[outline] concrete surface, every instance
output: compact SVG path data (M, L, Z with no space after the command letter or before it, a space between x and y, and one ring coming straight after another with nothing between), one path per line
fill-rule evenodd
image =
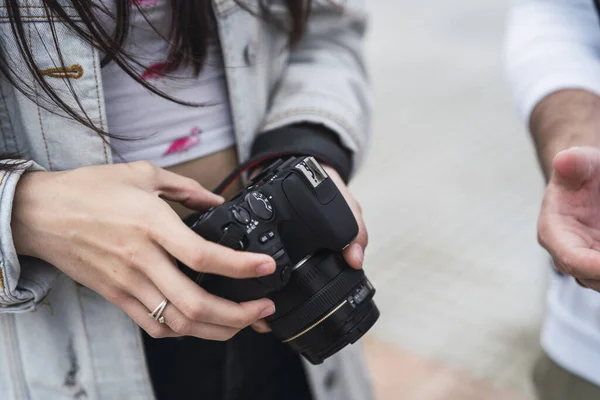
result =
M378 290L376 299L383 315L373 331L373 336L424 361L441 365L497 388L531 398L530 369L538 351L538 334L548 267L546 257L536 242L535 223L543 186L528 136L515 117L502 69L502 38L508 2L497 0L419 1L375 0L371 3L372 23L368 48L376 107L375 134L368 159L352 186L363 207L371 238L366 257L366 267ZM437 399L442 397L396 393L385 399ZM387 353L369 349L372 360Z
M366 345L369 364L373 380L373 384L377 400L396 400L400 399L419 400L523 400L527 399L523 394L516 391L500 388L491 383L484 380L472 378L466 373L432 360L426 360L408 351L395 348L395 346L372 337L368 337L362 342Z

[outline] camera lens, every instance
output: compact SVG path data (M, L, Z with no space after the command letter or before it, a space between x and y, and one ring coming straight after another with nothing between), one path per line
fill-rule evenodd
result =
M372 327L379 317L379 311L372 299L376 291L362 270L355 270L349 267L340 254L322 251L312 256L294 270L286 290L277 293L272 298L276 305L277 312L268 318L272 331L278 338L308 359L313 364L319 364L346 346L355 342L360 338Z

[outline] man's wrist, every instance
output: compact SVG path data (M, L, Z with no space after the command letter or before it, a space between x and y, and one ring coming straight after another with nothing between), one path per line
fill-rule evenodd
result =
M536 148L539 160L546 179L551 176L553 158L561 151L576 146L590 146L600 148L600 97L590 92L583 90L562 90L546 97L537 105L532 113L530 121L530 129Z

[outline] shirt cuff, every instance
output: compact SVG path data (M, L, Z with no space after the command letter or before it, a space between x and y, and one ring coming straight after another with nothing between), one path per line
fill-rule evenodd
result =
M262 133L255 139L251 151L251 158L273 158L282 155L302 155L313 156L320 162L332 166L347 184L350 177L353 166L352 152L343 146L335 133L322 125L312 124L296 124L283 127Z
M11 164L15 167L8 171L0 171L0 314L21 312L33 310L36 306L42 302L49 292L52 284L58 275L58 270L43 261L35 259L27 259L26 267L20 263L26 258L18 257L12 238L11 224L13 201L16 187L23 173L31 171L43 171L42 167L31 161L25 161L17 164L15 160L0 160L0 162Z

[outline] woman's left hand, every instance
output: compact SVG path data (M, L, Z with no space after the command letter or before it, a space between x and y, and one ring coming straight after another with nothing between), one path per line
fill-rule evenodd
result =
M343 252L343 256L346 261L352 268L357 269L362 268L365 250L368 244L368 233L362 215L362 210L359 204L350 191L336 170L332 167L322 164L323 167L329 176L334 182L350 207L357 221L359 228L359 233L355 239Z
M368 233L362 215L362 208L352 194L337 171L334 168L324 164L321 164L329 176L334 182L350 207L355 217L359 227L359 233L355 239L343 252L343 257L350 266L355 269L361 269L363 264L365 250L368 244ZM260 333L265 333L270 332L270 328L265 320L260 320L250 325L254 330ZM256 170L254 174L259 173Z

